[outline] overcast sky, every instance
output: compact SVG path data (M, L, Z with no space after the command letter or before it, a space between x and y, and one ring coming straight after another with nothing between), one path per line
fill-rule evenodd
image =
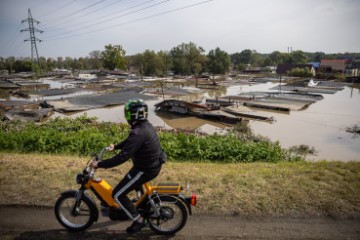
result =
M274 51L287 52L290 46L294 50L301 50L305 52L315 52L320 51L328 53L360 52L360 0L190 0L34 0L0 0L0 56L31 57L31 48L30 41L23 42L30 37L28 21L20 22L28 18L29 7L33 18L41 22L38 24L34 23L34 27L45 32L35 34L43 42L37 42L38 54L45 57L87 57L92 50L104 50L104 46L108 44L120 44L129 56L147 50L168 51L182 43L192 42L204 48L206 53L217 47L231 54L246 49L255 50L260 53L270 53Z

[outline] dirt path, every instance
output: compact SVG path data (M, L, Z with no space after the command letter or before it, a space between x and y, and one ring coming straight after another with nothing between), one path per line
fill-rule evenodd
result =
M191 216L184 229L174 236L168 237L156 235L149 229L144 229L142 232L132 236L126 234L125 229L131 222L111 222L108 218L100 217L100 221L96 223L87 231L83 233L68 233L56 220L52 209L45 209L21 207L0 207L0 239L55 239L59 240L64 239L90 239L94 240L101 239L181 239L324 239L329 240L348 239L360 239L360 220L335 220L324 218L297 218L281 217L283 218L234 217L195 215Z

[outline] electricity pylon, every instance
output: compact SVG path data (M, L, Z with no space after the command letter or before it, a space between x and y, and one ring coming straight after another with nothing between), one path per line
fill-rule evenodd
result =
M43 40L36 38L35 33L37 32L42 33L44 32L34 27L34 23L39 24L40 22L34 19L32 16L30 9L28 9L28 18L24 20L21 21L21 23L28 22L29 27L20 31L21 32L25 31L29 31L30 33L30 38L24 40L25 42L30 40L31 44L31 55L32 71L37 75L42 73L41 65L40 64L38 52L36 43L37 41L41 42Z

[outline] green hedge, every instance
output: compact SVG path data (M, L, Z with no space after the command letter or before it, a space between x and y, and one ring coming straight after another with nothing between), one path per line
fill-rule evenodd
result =
M44 123L21 122L17 121L12 122L4 121L0 121L0 150L4 151L26 153L34 152L45 153L87 155L97 151L111 143L118 143L127 137L129 129L127 124L118 124L110 122L98 122L94 119L84 115L75 119L67 118L59 118L52 119ZM287 150L283 149L278 142L273 143L268 140L243 140L233 133L225 135L214 135L198 136L193 134L177 133L163 131L159 133L161 143L168 155L170 160L181 161L204 161L227 162L253 162L258 161L275 162L292 160L299 158L295 157L290 158Z

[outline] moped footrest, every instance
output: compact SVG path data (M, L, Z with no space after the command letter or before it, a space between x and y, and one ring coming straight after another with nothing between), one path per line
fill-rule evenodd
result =
M102 216L105 217L109 217L109 208L102 208L101 211Z

